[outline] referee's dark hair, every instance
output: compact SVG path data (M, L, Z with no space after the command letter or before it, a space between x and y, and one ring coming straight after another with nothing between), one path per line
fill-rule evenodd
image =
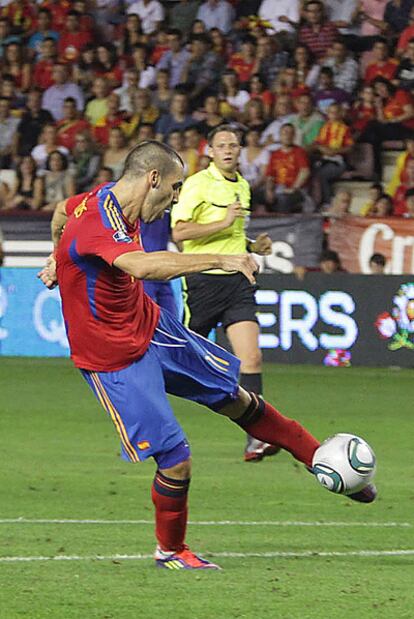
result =
M130 151L126 159L122 177L131 180L143 175L152 170L158 170L161 175L168 174L172 169L174 165L178 165L185 166L183 161L176 151L166 144L153 140L147 140L142 142Z
M211 146L213 141L216 134L220 132L228 132L232 133L237 136L239 143L241 143L242 139L242 132L237 124L233 124L228 123L226 124L222 124L217 126L212 130L209 133L207 137L208 145Z

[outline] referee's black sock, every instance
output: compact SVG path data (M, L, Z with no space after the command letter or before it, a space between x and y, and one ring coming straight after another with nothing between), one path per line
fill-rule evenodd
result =
M245 373L241 373L240 378L240 384L246 391L254 393L261 396L263 388L262 381L262 374L260 373L249 374Z

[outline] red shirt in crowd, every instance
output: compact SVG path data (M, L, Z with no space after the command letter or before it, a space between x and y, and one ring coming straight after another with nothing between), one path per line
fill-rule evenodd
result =
M76 137L81 132L90 130L90 125L87 121L82 119L68 120L62 119L56 124L57 130L57 136L58 144L70 150L74 149Z
M410 93L406 91L402 90L397 90L394 95L391 96L389 100L385 102L383 109L384 117L391 120L400 117L404 112L404 106L409 104L413 104L413 99ZM407 120L402 123L405 126L409 128L414 128L414 118L412 118Z
M377 77L382 77L391 80L394 78L397 72L399 65L398 61L393 58L389 58L385 63L371 63L367 66L364 77L364 81L369 84Z
M66 33L62 34L58 42L58 50L60 61L66 63L72 63L77 61L84 46L92 41L92 36L90 32L82 31L75 33Z
M52 72L56 62L55 60L40 60L34 65L33 82L35 85L43 90L45 90L54 84L54 80L52 78Z
M288 150L281 148L272 152L266 171L266 176L273 178L276 185L282 185L289 188L293 186L301 169L309 169L310 165L306 151L302 148L298 146L293 146Z
M253 73L254 68L256 63L255 59L250 62L246 62L243 57L240 53L234 53L231 57L228 63L228 67L234 70L237 74L240 82L244 83L249 81Z

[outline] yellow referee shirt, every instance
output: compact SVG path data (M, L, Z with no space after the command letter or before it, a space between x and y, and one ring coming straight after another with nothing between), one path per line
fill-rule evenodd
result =
M239 199L245 213L244 217L237 217L231 226L215 233L201 238L183 241L183 252L190 253L241 254L246 252L246 236L245 229L248 223L250 208L250 188L248 183L238 172L234 181L226 179L220 172L214 163L210 163L209 167L189 177L184 183L180 195L179 202L173 206L171 213L171 224L174 228L178 221L207 224L222 220L226 215L226 207Z

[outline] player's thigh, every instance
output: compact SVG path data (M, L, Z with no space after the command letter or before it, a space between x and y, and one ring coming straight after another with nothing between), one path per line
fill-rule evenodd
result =
M227 327L226 332L234 353L241 360L241 371L253 373L261 371L262 357L259 345L259 327L258 322L250 321L235 322Z
M162 369L156 354L150 347L143 357L126 368L115 372L82 372L98 399L112 420L121 440L122 455L125 459L135 462L170 451L186 438L175 417L166 394Z

